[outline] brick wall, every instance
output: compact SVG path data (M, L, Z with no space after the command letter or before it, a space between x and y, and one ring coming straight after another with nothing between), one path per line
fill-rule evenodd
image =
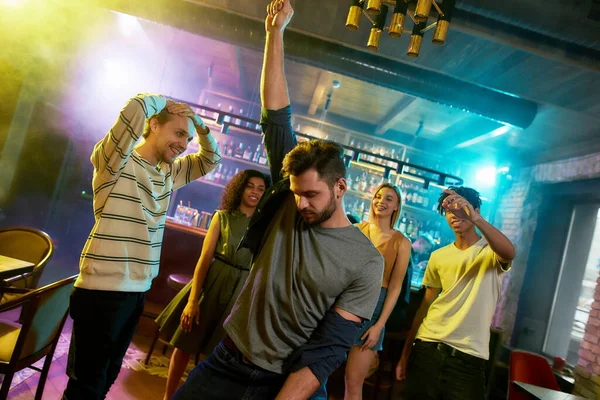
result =
M576 381L573 393L587 398L600 399L600 278L598 278L594 297L594 301L591 306L592 310L589 315L588 322L585 329L585 334L579 350L579 359L575 371L575 377Z
M505 275L502 291L494 319L493 324L502 328L505 332L504 343L509 343L513 332L519 297L524 279L531 246L537 223L537 211L541 203L541 197L532 188L532 184L539 183L554 183L596 178L600 176L600 153L543 164L521 169L514 175L512 184L501 198L494 224L516 245L517 254L510 272Z
M502 291L492 325L501 327L505 332L504 343L510 343L516 316L519 297L523 283L531 246L537 223L537 212L542 200L531 185L537 183L554 183L596 178L600 177L600 153L543 164L522 169L515 175L511 186L500 200L495 223L516 246L517 254L510 272L505 275ZM596 292L585 334L579 353L579 362L575 372L576 379L575 392L587 398L600 399L600 277L597 283Z

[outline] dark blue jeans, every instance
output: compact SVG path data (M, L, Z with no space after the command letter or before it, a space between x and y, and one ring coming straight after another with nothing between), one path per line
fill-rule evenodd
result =
M486 360L458 352L453 355L445 349L438 349L438 342L424 342L417 339L410 355L408 366L406 387L404 393L404 398L408 400L485 400L485 375L484 370Z
M193 369L184 383L173 396L172 400L190 400L194 399L209 400L233 400L274 399L277 395L285 382L286 376L268 371L245 361L241 353L229 350L221 341L207 359Z
M76 288L71 292L70 303L70 314L73 320L73 326L67 366L67 374L69 378L63 399L74 400L99 400L104 398L120 372L122 361L136 329L144 307L146 293L91 290Z

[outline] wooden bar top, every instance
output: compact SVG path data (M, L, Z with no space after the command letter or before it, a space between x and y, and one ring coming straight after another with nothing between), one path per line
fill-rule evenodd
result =
M193 275L194 270L200 256L204 238L207 232L206 230L177 223L172 220L168 219L165 224L158 276L153 280L151 289L147 294L147 300L159 306L165 306L178 292L168 285L168 277L172 274Z
M204 237L205 235L206 237L207 230L196 227L189 226L178 223L173 221L167 220L166 223L166 229L176 230L185 233L187 233Z

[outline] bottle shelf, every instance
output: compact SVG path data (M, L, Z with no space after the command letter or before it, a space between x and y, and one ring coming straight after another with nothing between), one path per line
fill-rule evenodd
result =
M425 215L441 216L435 211L407 204L403 204L402 207L403 212L404 210L416 213L421 213Z
M350 195L371 201L373 196L372 194L367 192L363 192L351 189L348 189L347 192Z
M393 156L389 156L356 147L352 143L348 145L342 145L346 151L345 157L351 163L357 163L384 171L384 176L388 179L388 174L400 174L414 177L417 180L422 180L423 187L427 189L431 183L441 187L452 185L463 185L463 179L448 173L410 163L406 160L399 160ZM207 123L219 128L222 133L227 134L230 127L236 131L260 137L259 121L245 116L234 114L231 109L227 112L220 109L204 106L175 98L171 98L172 100L185 103L197 109L201 116ZM311 139L316 137L299 132L295 132L296 136L300 138Z
M266 165L259 164L251 161L240 158L224 155L221 156L223 160L229 160L241 163L248 165L270 172L270 168Z
M413 221L415 232L435 232L434 239L441 244L448 243L452 233L440 227L446 223L434 208L440 191L449 185L462 185L462 179L449 173L427 167L411 163L406 152L395 152L393 146L382 144L370 137L364 135L355 140L346 134L336 139L344 148L344 159L348 167L348 183L361 179L360 189L374 187L384 182L395 184L402 190L404 200L410 199L409 204L402 204L402 215L406 213L409 221ZM200 114L216 135L220 144L237 151L248 146L255 153L254 147L258 146L262 158L266 156L260 140L262 132L258 121L243 113L241 109L239 115L235 114L231 105L227 111L222 110L220 106L216 108L185 102L198 109ZM345 203L346 209L361 220L368 220L368 211L373 195L367 191L348 189ZM231 176L232 169L253 168L270 173L269 164L260 164L253 161L228 155L222 155L223 162L223 173L227 172L226 177ZM219 183L201 178L198 182L215 187L224 188L228 180L222 179ZM299 131L299 123L295 133L299 141L314 139L314 136Z
M430 210L420 207L408 204L402 204L402 212L407 211L405 212L419 213L423 215L440 216L436 211ZM346 194L356 197L370 201L372 202L373 194L366 192L357 191L352 189L348 189Z
M196 181L203 184L204 184L221 188L225 188L225 184L218 183L207 180L203 178L201 178Z

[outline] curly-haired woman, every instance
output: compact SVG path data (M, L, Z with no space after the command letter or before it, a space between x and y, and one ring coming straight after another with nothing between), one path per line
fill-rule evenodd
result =
M248 275L251 261L251 253L247 248L236 249L246 229L249 221L266 189L270 186L270 177L256 170L244 170L234 176L226 186L222 196L220 210L215 212L203 244L202 251L192 279L169 304L156 320L162 332L171 337L170 342L175 348L171 358L164 399L170 399L176 390L191 355L196 353L209 354L225 335L222 325L229 313Z

